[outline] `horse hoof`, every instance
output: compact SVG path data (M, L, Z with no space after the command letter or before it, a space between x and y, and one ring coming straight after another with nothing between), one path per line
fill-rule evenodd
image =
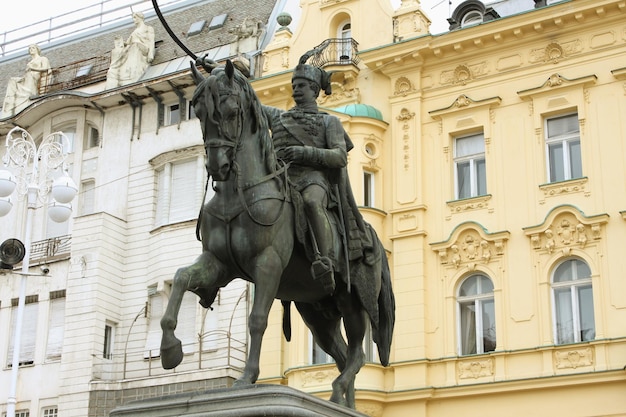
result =
M176 339L175 338L175 342L169 346L164 346L162 343L160 350L161 362L164 369L173 369L182 362L183 356L182 344L180 340Z

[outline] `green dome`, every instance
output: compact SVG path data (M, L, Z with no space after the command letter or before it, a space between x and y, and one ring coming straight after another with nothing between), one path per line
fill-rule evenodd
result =
M381 113L379 110L372 106L364 104L351 104L339 107L332 109L335 111L349 115L355 117L366 117L384 121Z

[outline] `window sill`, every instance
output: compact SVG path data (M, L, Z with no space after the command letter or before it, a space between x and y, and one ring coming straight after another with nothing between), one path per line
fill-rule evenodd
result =
M489 202L493 196L490 194L485 194L485 195L463 199L457 200L447 201L446 203L449 208L453 214L468 211L487 209L489 208Z
M152 235L169 231L183 228L187 228L191 226L195 226L197 221L197 217L193 219L183 220L176 222L155 226L150 232Z

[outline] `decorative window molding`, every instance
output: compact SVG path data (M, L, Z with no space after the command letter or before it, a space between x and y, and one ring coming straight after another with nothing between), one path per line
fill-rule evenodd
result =
M510 233L506 231L494 233L490 233L481 225L472 221L459 224L445 241L430 244L432 249L438 253L440 264L446 268L456 270L466 269L473 272L479 264L489 264L495 261L499 261L504 254L505 248L505 242L509 239Z
M523 228L525 235L529 237L532 249L541 254L550 255L557 251L567 256L571 254L573 249L583 250L591 246L596 246L598 241L604 236L603 226L609 221L609 214L587 216L575 206L569 205L562 205L551 210L541 224Z

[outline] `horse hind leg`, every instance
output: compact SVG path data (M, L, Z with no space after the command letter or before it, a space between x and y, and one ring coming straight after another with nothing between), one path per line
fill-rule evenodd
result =
M333 393L331 397L331 401L339 403L345 403L354 409L354 387L356 375L365 363L365 354L362 346L366 331L367 326L366 313L361 309L355 307L359 303L353 299L349 301L341 299L338 303L342 312L343 319L346 337L348 341L346 364L340 374L332 383L333 389Z
M348 357L348 347L341 332L341 323L340 316L329 318L325 318L311 304L303 303L296 303L298 310L307 326L310 329L316 343L328 354L334 359L338 369L342 373L345 369ZM343 393L330 398L332 401L354 409L355 408L354 387L354 378Z
M203 252L192 265L178 269L174 277L170 295L166 310L161 320L160 324L163 331L160 348L160 352L161 362L164 369L173 369L182 362L183 356L182 343L174 334L177 324L177 319L184 294L186 290L193 290L200 287L205 288L210 288L215 285L220 270L218 262L209 252ZM201 304L205 305L208 300L201 299ZM206 290L208 295L212 294L213 290Z

